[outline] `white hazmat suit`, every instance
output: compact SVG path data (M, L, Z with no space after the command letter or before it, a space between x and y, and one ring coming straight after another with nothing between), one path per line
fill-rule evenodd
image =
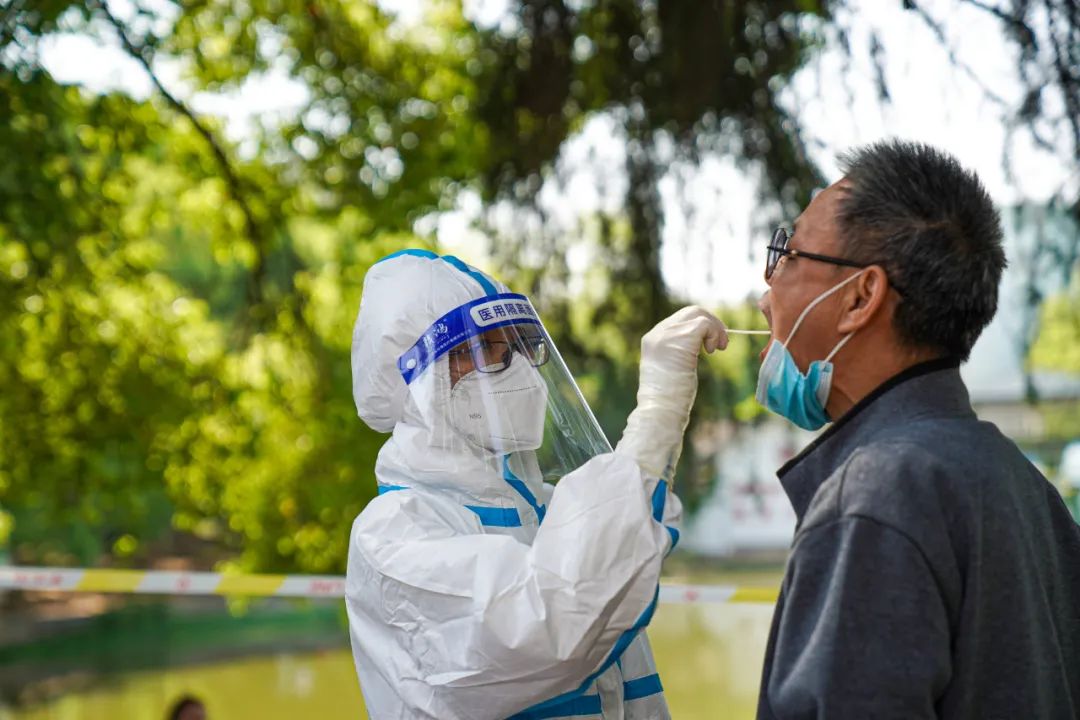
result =
M393 433L379 453L375 471L380 493L356 519L351 534L346 593L352 647L366 706L373 720L416 718L478 720L562 718L670 718L644 629L655 610L662 559L677 541L681 506L669 486L696 386L697 355L703 342L709 351L727 343L722 324L700 308L686 308L644 338L638 406L616 451L599 454L552 483L545 483L538 456L539 436L556 433L546 415L570 413L554 406L559 391L515 351L503 372L452 378L451 355L437 345L442 334L474 337L482 328L455 328L454 309L469 308L478 322L503 302L509 312L528 316L525 327L544 332L527 300L452 257L410 249L379 262L367 273L352 349L354 399L360 416L374 430Z

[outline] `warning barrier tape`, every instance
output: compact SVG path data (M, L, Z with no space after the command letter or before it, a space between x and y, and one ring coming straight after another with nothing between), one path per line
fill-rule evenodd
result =
M319 575L252 575L173 571L158 571L0 566L0 589L37 591L193 595L230 595L308 598L342 598L345 592L345 579L341 576ZM770 587L753 587L685 585L663 583L658 597L662 603L685 604L708 603L775 603L778 590Z
M345 579L340 576L308 575L248 575L199 572L86 569L71 569L0 566L0 588L42 591L194 595L237 595L293 597L344 597Z

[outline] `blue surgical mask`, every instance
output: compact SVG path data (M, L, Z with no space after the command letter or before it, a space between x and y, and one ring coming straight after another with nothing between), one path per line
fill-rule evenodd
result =
M802 373L787 348L799 327L809 312L821 302L852 280L860 276L860 271L826 291L810 302L797 319L787 338L782 344L777 340L773 340L759 371L756 398L758 402L770 410L788 419L803 429L814 431L819 429L830 421L825 409L830 391L833 375L833 366L830 361L855 333L850 333L837 344L824 360L812 362L806 374Z

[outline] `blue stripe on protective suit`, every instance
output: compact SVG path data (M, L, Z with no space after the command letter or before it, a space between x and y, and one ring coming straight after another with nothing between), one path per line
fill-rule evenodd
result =
M657 673L630 681L624 683L624 701L631 701L657 694L662 692L663 688L658 674Z
M667 483L665 480L659 480L651 498L653 511L653 516L656 521L662 523L664 511L666 505ZM676 548L680 538L680 533L678 529L670 526L664 525L671 538L672 544L668 552L669 553Z
M556 718L595 715L602 714L602 705L599 695L592 694L578 697L550 706L546 704L543 708L526 710L513 716L507 720L545 720ZM664 691L658 674L654 674L623 683L623 700L628 702L651 696Z
M472 269L465 263L456 257L451 255L445 255L441 259L468 275L478 282L486 294L490 297L496 296L498 291L492 282L486 276L479 272Z
M522 523L520 517L516 508L465 505L465 507L477 515L482 525L494 527L521 527Z
M651 499L654 519L658 522L662 522L666 499L667 482L664 480L659 480L652 495Z
M540 505L537 501L535 496L523 481L516 476L511 470L509 466L509 455L503 456L503 475L507 483L517 491L536 514L538 523L542 523L546 513L546 506Z
M553 718L595 715L601 714L602 708L600 697L594 694L577 697L550 706L545 703L543 707L538 706L526 710L513 716L507 720L547 720Z
M496 507L486 506L467 505L463 506L477 515L482 525L494 527L518 527L522 525L519 514L516 508ZM378 494L382 495L390 492L410 489L406 486L382 484L378 485Z
M429 366L458 344L492 329L509 325L526 323L540 325L539 317L526 296L514 293L502 293L472 301L452 310L434 322L422 335L413 346L398 358L398 368L407 385Z
M387 485L379 484L378 487L378 494L382 495L388 492L403 490L409 489L407 486L393 485Z

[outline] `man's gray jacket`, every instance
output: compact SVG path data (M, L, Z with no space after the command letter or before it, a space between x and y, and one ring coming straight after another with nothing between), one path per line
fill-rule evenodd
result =
M869 395L778 473L795 510L798 524L768 642L758 719L851 718L1052 720L1080 718L1080 531L1057 492L994 425L976 419L955 361L940 360L910 368Z

